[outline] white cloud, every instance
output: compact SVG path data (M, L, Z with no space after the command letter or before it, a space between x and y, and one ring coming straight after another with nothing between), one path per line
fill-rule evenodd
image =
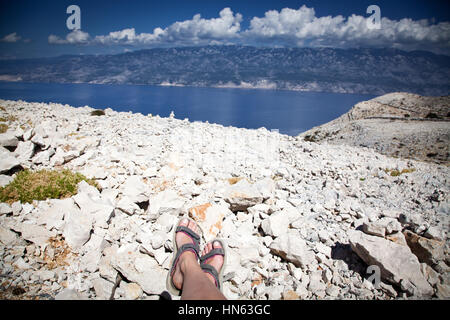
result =
M381 29L369 29L367 23L369 17L356 15L345 18L339 15L335 16L316 17L314 9L303 6L297 10L286 8L279 12L274 10L268 11L263 18L254 17L251 21L249 29L245 31L242 35L246 41L254 43L301 46L306 45L315 47L320 46L340 47L344 48L353 47L390 47L408 50L431 50L439 52L450 51L450 23L444 22L437 24L430 24L428 20L415 21L411 19L391 20L387 18L381 18Z
M57 36L51 34L48 38L48 42L51 44L88 44L90 39L90 35L86 32L84 32L80 30L75 30L66 35L65 39L62 39Z
M0 38L0 42L6 42L13 43L18 42L21 38L22 37L18 36L16 32L9 34L4 37L1 40Z
M197 13L192 19L174 23L165 28L155 28L152 33L136 33L134 27L112 32L106 35L97 35L92 39L87 32L75 31L68 34L64 40L51 34L48 39L49 43L60 44L90 44L139 46L146 47L221 44L228 44L232 43L247 45L280 46L338 47L342 48L357 47L389 47L407 50L427 50L439 53L450 54L450 23L445 21L435 25L427 20L415 21L411 19L391 20L387 18L381 18L381 29L368 29L367 22L370 16L352 15L346 18L340 15L317 17L314 8L309 8L304 5L298 9L285 8L280 11L274 10L267 11L263 17L252 17L248 30L241 30L242 15L238 13L234 14L230 8L225 8L221 10L218 18L204 19Z
M103 44L147 45L172 44L182 45L185 44L209 44L214 42L223 41L237 37L240 30L240 23L242 20L242 15L238 13L235 15L230 8L225 8L219 12L219 18L205 19L201 18L201 14L196 14L192 19L180 22L176 22L164 29L158 27L153 30L153 33L144 33L136 34L135 29L131 28L119 31L111 32L108 35L96 36L93 42Z

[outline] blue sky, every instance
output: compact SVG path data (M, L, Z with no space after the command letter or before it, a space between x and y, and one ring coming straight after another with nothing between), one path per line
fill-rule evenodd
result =
M63 0L51 1L0 0L0 59L53 56L69 54L117 53L145 48L191 45L224 44L236 44L266 46L283 46L300 47L304 46L355 47L392 47L407 50L427 50L437 53L450 54L450 2L433 0L387 1L366 1L330 0L326 1L262 0L245 1L177 0L154 1L128 0L93 1L75 0L67 1ZM74 3L81 8L81 30L74 32L66 28L66 8ZM366 13L367 6L377 4L381 10L381 30L367 30L365 19L371 15Z

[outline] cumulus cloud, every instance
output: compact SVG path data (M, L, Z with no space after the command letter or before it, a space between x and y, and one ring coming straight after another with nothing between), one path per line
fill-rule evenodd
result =
M86 32L84 32L80 30L75 30L66 35L67 36L63 39L54 35L50 35L48 38L48 42L51 44L88 44L90 40L90 35Z
M107 35L96 36L93 42L103 44L145 45L157 45L166 44L187 45L208 44L220 42L225 42L238 36L240 29L240 23L242 20L242 15L238 13L234 14L230 8L225 8L219 12L219 18L206 19L202 18L200 14L196 14L192 19L180 22L176 22L164 29L158 27L154 29L152 33L144 33L136 34L135 29L131 28L119 31L111 32Z
M388 47L409 50L427 50L439 53L450 54L450 22L444 22L433 24L427 20L421 20L415 21L411 19L392 20L382 16L380 29L372 29L368 27L369 16L353 15L349 17L337 16L329 16L317 17L314 8L309 8L304 5L298 9L285 8L279 11L275 10L268 10L263 17L253 17L247 30L241 30L242 15L238 13L234 14L230 8L225 8L221 10L218 18L204 19L197 13L192 19L174 23L165 28L155 28L152 33L136 33L134 27L112 32L106 35L98 35L92 38L85 32L79 30L71 32L63 39L53 35L49 36L49 43L60 44L91 44L145 46L149 47L218 44L234 44L271 46L318 47L337 47L341 48L360 47Z
M9 34L5 36L1 39L0 40L2 42L6 42L13 43L17 42L22 38L15 32L10 34Z
M352 47L390 47L408 50L417 50L450 51L450 23L444 22L437 24L430 24L428 20L415 21L411 19L391 20L385 17L381 19L381 29L372 29L368 27L369 17L354 15L347 18L340 15L334 17L330 16L316 17L314 9L303 6L297 10L285 8L279 12L275 10L268 11L263 18L254 17L250 22L249 28L242 35L246 42L294 46L306 46L319 47L323 46L347 48Z

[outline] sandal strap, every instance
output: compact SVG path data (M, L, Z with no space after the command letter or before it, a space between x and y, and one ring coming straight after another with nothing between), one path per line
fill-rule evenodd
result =
M216 269L212 265L208 264L201 264L200 266L203 271L208 273L213 276L213 277L215 281L216 287L220 290L219 274L218 273Z
M197 244L191 243L187 243L178 248L178 250L171 269L170 272L171 276L175 270L177 264L180 256L183 253L186 251L190 251L195 253L196 257L199 258L199 256L198 252L199 248Z
M193 241L195 243L198 245L200 241L200 236L191 229L187 227L183 226L177 226L176 230L176 234L178 232L182 232L189 236Z
M211 251L204 255L200 257L200 261L203 262L212 257L216 255L220 255L225 256L225 252L223 248L214 248L216 249L212 249Z

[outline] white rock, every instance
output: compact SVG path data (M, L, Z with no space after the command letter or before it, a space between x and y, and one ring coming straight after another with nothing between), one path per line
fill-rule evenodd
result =
M12 245L18 240L18 238L17 234L10 230L1 226L0 227L0 241L3 245L7 246Z
M155 231L151 236L151 242L152 248L156 250L162 247L164 244L167 238L167 233L163 231Z
M0 187L3 187L7 185L12 181L13 181L13 177L6 175L4 175L0 174Z
M46 247L49 239L56 236L56 231L49 231L43 227L32 224L23 223L15 226L14 230L21 233L21 237L26 240L32 242L42 248Z
M34 149L35 147L33 143L29 141L25 141L25 142L20 141L17 146L17 147L14 152L14 155L21 161L27 161L32 158L32 157L34 153Z
M73 289L66 288L61 291L55 296L55 300L87 300L87 298L81 293L74 289Z
M375 222L370 222L368 223L364 222L363 225L363 231L367 234L382 237L384 237L386 232L385 226L382 225L382 224Z
M109 300L109 299L111 295L114 284L114 283L100 277L93 280L93 285L96 296L98 300Z
M166 271L159 266L155 259L147 255L142 254L138 252L138 248L133 244L120 247L117 251L116 254L111 257L111 265L125 276L129 280L138 284L146 294L159 294L164 290L166 290L165 286L166 276L167 275Z
M17 201L13 202L11 206L12 210L14 216L18 216L22 210L22 203L21 205L20 201Z
M4 133L1 133L0 136L0 146L7 147L13 147L17 146L19 141L12 131L8 131Z
M349 239L352 249L369 265L376 265L380 268L381 278L400 286L401 282L410 284L416 289L418 294L426 296L433 294L433 290L420 271L420 264L417 258L408 247L397 244L379 237L367 235L358 231L349 231Z
M26 262L24 260L22 257L19 257L13 264L13 266L21 270L27 270L32 268L32 266Z
M125 182L120 186L119 192L130 199L132 201L136 203L146 201L148 200L149 186L145 184L140 176L134 175L127 178Z
M295 230L288 230L288 232L283 234L277 238L271 243L270 248L273 253L280 256L284 259L291 262L296 266L300 267L303 269L312 264L315 260L314 253L307 247L306 243Z
M142 296L143 292L141 287L136 283L130 282L132 283L121 282L120 287L123 291L125 295L125 299L130 300L134 300L138 299Z
M37 219L37 224L42 225L42 224L46 225L49 230L53 228L60 230L62 230L64 223L64 216L73 212L78 215L79 210L72 198L67 198L65 199L49 199L50 205L48 209L40 211L39 217Z
M55 277L55 273L53 271L49 270L38 270L37 273L41 281L45 281L53 279Z
M0 215L7 214L9 214L13 212L13 211L10 205L6 203L0 203Z
M203 205L197 206L189 209L189 216L194 219L202 230L204 239L208 242L216 237L220 231L222 227L222 222L225 216L231 215L233 213L224 205L207 203Z
M310 281L308 287L308 289L314 293L315 294L322 297L325 295L325 291L327 287L322 278L322 272L320 271L315 271L311 273L310 277Z
M31 139L34 134L34 130L35 129L31 128L29 129L23 133L23 137L24 141L27 141Z
M264 196L260 191L263 187L261 185L258 189L258 185L254 184L250 184L246 179L242 179L233 185L228 186L224 192L224 200L230 204L230 210L234 212L241 211L246 211L248 207L251 207L262 202L264 200Z
M317 242L315 247L317 251L323 254L328 258L332 258L331 257L332 250L331 247L330 247L319 242L318 244Z
M49 161L50 157L51 157L55 154L55 150L53 148L49 148L49 149L39 152L32 158L32 162L36 164L47 164Z
M150 167L146 169L145 169L142 174L143 177L147 177L147 178L151 177L155 177L157 174L157 169L154 167Z
M37 145L37 146L44 147L46 146L46 142L45 142L43 137L39 134L37 133L31 138L31 142Z
M267 236L268 235L273 236L273 237L277 237L287 233L289 225L289 220L288 216L284 210L280 211L278 211L272 214L261 223L261 227Z
M165 190L160 192L149 197L149 206L147 210L147 214L153 219L156 219L160 215L165 213L169 213L177 215L183 206L185 202L174 190L170 189Z
M20 160L19 160L15 157L13 153L9 152L8 150L1 146L0 147L0 159L1 157L0 166L0 173L2 173L6 172L15 167L20 165Z
M91 186L87 183L85 181L81 181L78 185L78 192L73 198L75 202L80 208L84 215L90 216L93 220L94 225L97 227L107 228L110 219L114 211L114 207L107 199L103 199L99 191L95 187Z
M64 219L65 223L64 224L63 233L65 240L69 246L76 250L80 249L89 239L93 224L94 217L88 212L82 210L76 209L78 210L72 210L65 214Z
M271 207L269 205L262 203L248 208L247 210L249 214L255 215L261 213L268 214L272 213Z
M135 203L127 196L124 196L117 202L116 207L118 208L128 215L132 215L136 213L140 210L139 206Z

